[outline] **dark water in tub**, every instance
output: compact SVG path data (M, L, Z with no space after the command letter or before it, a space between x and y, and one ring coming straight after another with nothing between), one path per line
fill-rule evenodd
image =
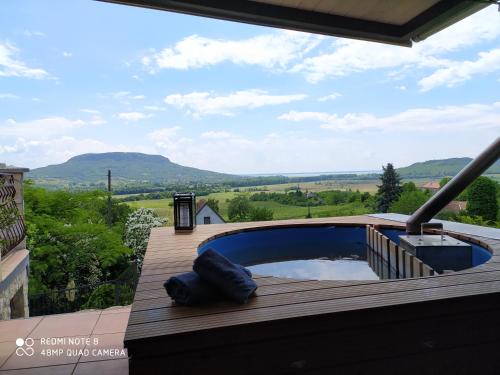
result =
M395 271L366 245L366 227L318 226L299 226L280 228L264 228L225 235L208 242L199 248L199 254L210 247L223 254L232 261L243 265L251 269L253 273L261 275L299 279L318 280L372 280L392 278L397 277ZM473 244L473 266L484 263L491 256L488 251ZM399 243L398 235L405 233L400 230L381 230L394 242Z

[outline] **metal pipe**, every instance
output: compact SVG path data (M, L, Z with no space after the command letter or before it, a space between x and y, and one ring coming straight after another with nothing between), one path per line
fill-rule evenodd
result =
M421 223L430 221L434 216L458 195L471 183L500 158L500 136L486 149L465 167L452 179L424 204L410 217L406 223L406 232L412 234L419 234Z

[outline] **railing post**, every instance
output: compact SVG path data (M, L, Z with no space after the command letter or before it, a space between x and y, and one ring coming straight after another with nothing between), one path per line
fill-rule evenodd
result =
M464 168L451 180L414 213L408 220L406 224L406 231L410 234L419 234L421 223L428 222L442 209L458 195L471 183L500 158L500 136L486 149Z

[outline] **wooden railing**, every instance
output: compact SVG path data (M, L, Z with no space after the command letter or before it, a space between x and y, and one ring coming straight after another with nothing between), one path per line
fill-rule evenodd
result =
M26 232L25 224L23 219L19 212L15 199L16 192L13 175L7 174L0 174L0 251L1 257L4 257L24 240Z
M431 276L435 274L435 271L429 266L425 264L419 259L407 251L400 247L383 234L370 225L367 225L367 244L379 258L383 260L388 270L385 272L395 273L397 278L409 278L416 277ZM378 275L380 271L383 275L385 270L380 270L381 265L374 264Z

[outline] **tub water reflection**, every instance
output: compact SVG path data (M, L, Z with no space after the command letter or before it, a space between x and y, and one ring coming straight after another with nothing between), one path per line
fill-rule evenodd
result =
M377 254L367 246L365 226L306 226L275 228L260 228L224 235L208 241L199 247L198 252L201 253L210 248L220 252L232 261L250 268L252 272L259 275L314 280L375 280L402 277ZM487 261L492 255L485 249L473 244L473 267ZM399 244L399 235L405 232L400 230L382 230L392 240Z
M248 267L255 274L298 279L313 280L379 280L381 276L378 276L366 260L343 258L334 260L326 259L310 259L286 261L261 264Z

